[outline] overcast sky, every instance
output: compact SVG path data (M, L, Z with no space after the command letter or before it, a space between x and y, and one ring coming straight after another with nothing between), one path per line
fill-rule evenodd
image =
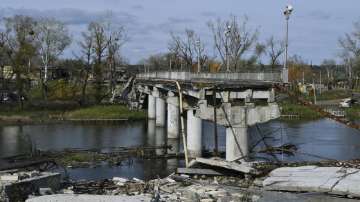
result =
M75 39L71 47L65 52L65 56L71 56L73 52L77 53L76 41L79 37L79 33L85 29L87 24L91 21L104 16L111 11L116 22L124 24L131 39L123 48L122 53L129 59L132 64L151 54L166 52L170 31L179 32L187 28L195 30L205 41L209 42L208 51L210 55L214 54L210 32L206 23L211 20L228 18L231 14L241 17L245 15L248 16L251 27L260 29L260 41L264 41L272 35L279 39L284 37L284 17L282 13L283 8L290 2L295 9L290 22L290 39L289 55L297 54L310 62L319 63L326 58L336 58L339 51L337 40L346 32L350 32L354 22L359 20L360 0L336 1L332 0L202 0L72 0L1 0L0 7L0 17L9 16L15 14L21 14L35 16L49 16L54 17L68 24L71 32Z

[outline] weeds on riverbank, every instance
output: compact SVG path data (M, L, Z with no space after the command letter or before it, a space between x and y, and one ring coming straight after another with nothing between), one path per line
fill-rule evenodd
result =
M294 101L288 100L289 101L284 101L280 103L279 103L282 115L298 115L300 120L312 120L316 119L321 118L321 114L316 111L313 110L308 107L298 103Z
M67 109L53 109L29 108L21 110L20 108L6 109L7 108L0 109L0 122L7 123L29 123L44 122L56 120L81 119L122 119L137 120L146 118L146 114L142 111L133 111L129 110L126 106L122 105L97 105L83 108Z
M105 105L103 106L95 106L79 109L72 111L66 112L65 115L66 118L81 119L128 119L135 120L142 119L146 118L146 114L142 111L132 111L125 106L119 105Z
M354 106L350 108L345 109L346 115L347 118L352 121L355 121L360 119L360 107L359 105L355 105L357 106Z

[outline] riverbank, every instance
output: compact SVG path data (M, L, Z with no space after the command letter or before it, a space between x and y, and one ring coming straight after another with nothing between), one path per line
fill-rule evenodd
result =
M107 120L105 121L118 120L141 120L146 118L146 113L140 110L138 111L134 111L127 108L129 107L122 105L97 105L88 107L69 109L53 109L49 110L45 109L22 109L24 110L16 109L4 109L0 110L0 124L21 124L44 123L48 123L66 121L80 121L82 120L87 121L91 120L96 121Z
M292 100L286 100L279 103L281 114L282 115L281 119L286 120L294 118L296 120L313 120L321 118L321 114L318 112L309 108L308 106L305 106Z

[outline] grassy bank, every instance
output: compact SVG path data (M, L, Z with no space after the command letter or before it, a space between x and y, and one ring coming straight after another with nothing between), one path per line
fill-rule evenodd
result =
M137 120L146 118L146 114L142 111L133 111L129 110L126 106L120 105L97 105L83 108L69 109L63 109L65 110L57 109L48 110L46 109L24 109L22 110L17 108L9 109L4 108L0 109L0 123L27 123L48 122L61 120L76 119L122 119Z
M338 90L333 90L323 91L320 95L318 91L316 97L317 101L337 100L342 99L343 99L351 97L352 94L351 91L347 90L340 89ZM312 94L310 95L303 95L304 97L305 98L310 101L313 101L314 99L313 95Z
M354 106L350 108L348 108L345 110L346 114L347 117L352 121L359 120L360 118L360 106L356 105L358 106Z
M129 110L126 106L118 105L108 105L104 106L95 106L84 108L78 109L71 111L66 112L64 115L65 119L126 119L135 120L142 119L146 118L146 114L142 111L133 111Z
M281 110L281 114L284 115L298 115L301 120L311 120L321 118L321 115L317 112L311 109L310 108L297 103L294 101L289 101L291 100L287 101L286 101L279 103Z

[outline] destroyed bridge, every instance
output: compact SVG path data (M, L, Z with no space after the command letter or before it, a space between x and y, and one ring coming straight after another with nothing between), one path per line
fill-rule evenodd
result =
M167 127L168 139L177 138L181 138L180 134L184 131L184 117L186 117L186 143L185 151L190 158L201 157L202 153L202 120L207 120L226 127L226 160L231 161L243 159L247 157L249 152L248 127L258 123L263 123L280 117L279 107L275 101L275 94L274 85L281 83L281 74L277 72L247 73L202 73L180 72L163 72L150 72L137 74L134 84L136 90L147 97L148 119L155 119L156 127Z

